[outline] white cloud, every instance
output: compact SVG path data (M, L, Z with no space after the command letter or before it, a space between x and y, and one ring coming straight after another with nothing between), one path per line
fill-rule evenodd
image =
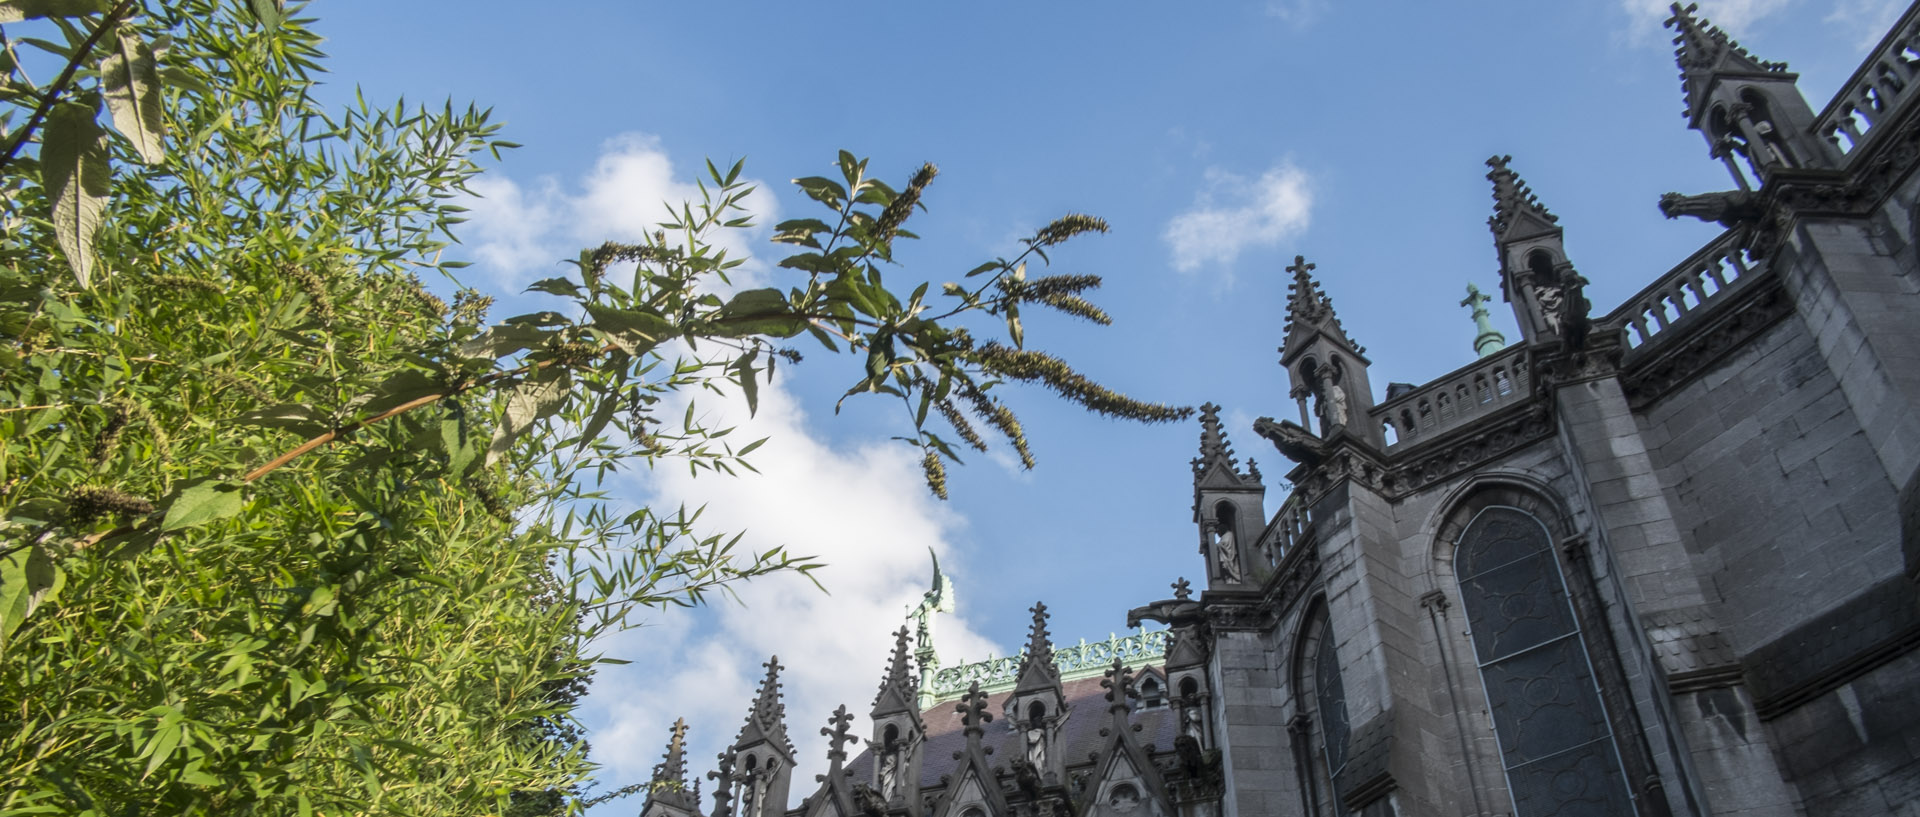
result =
M818 574L828 593L797 576L778 576L739 587L740 603L722 601L707 609L669 611L651 626L606 640L604 651L635 664L603 670L586 702L595 758L608 767L603 777L609 786L643 780L663 749L668 726L679 716L689 721L692 769L710 768L712 756L732 740L742 723L770 655L781 656L789 731L799 751L794 797L810 794L812 773L824 770L824 742L817 731L838 704L864 717L886 665L893 634L930 580L927 548L948 556L959 519L927 495L915 451L900 445L871 443L848 450L832 449L808 433L806 414L779 384L761 390L758 416L748 419L743 404L705 396L696 404L709 424L737 425L739 439L770 438L751 458L759 474L691 477L684 469L667 467L647 476L635 489L653 507L702 506L719 529L747 530L742 546L752 551L783 544L792 552L818 557L829 566ZM962 610L936 620L936 640L944 661L977 660L996 650L963 619L968 574L943 557L945 571L955 575ZM865 722L856 720L855 734L865 734Z
M759 474L693 476L673 462L613 485L624 499L658 508L705 507L703 534L745 530L744 552L782 546L828 565L817 574L827 593L797 575L775 576L738 587L739 603L716 593L712 607L656 611L641 628L603 638L594 648L632 664L600 668L582 710L603 790L647 779L676 717L689 721L689 770L700 775L738 731L764 672L762 662L776 653L782 661L789 731L799 751L794 797L811 794L812 774L824 770L824 743L818 729L840 703L862 717L871 704L898 628L929 582L928 548L939 553L959 592L960 613L936 618L936 640L944 661L980 659L996 650L964 620L967 566L950 557L961 520L926 492L916 449L894 443L874 443L847 449L831 448L810 431L807 414L777 381L760 390L757 416L749 417L742 400L702 393L696 405L705 426L736 426L734 440L770 439L750 457ZM524 186L497 173L477 184L467 233L474 261L504 289L557 273L559 259L606 240L635 241L667 215L664 204L698 199L699 192L650 135L629 134L607 141L589 173L571 187L546 177ZM720 242L735 257L747 258L764 230L732 231ZM775 221L775 201L759 191L745 203L762 226ZM766 267L749 262L734 283L751 287ZM618 800L597 810L606 814L630 812L638 803ZM677 417L686 404L661 412Z
M1824 21L1828 23L1839 25L1847 29L1857 37L1860 48L1865 49L1876 46L1898 19L1907 4L1901 0L1840 0Z
M1194 207L1173 217L1162 235L1171 250L1174 267L1182 272L1193 272L1209 265L1230 265L1247 247L1272 245L1307 229L1312 203L1312 191L1308 174L1290 162L1283 162L1253 180L1216 169L1206 171L1206 186L1196 197ZM1221 276L1231 278L1230 269Z
M1682 6L1696 1L1699 6L1696 16L1705 18L1737 40L1759 20L1787 7L1794 0L1682 0ZM1665 42L1669 30L1663 28L1664 22L1672 16L1671 5L1673 0L1621 0L1621 6L1630 18L1629 39L1638 42Z
M636 243L670 217L681 202L700 201L700 190L692 180L676 177L672 161L655 136L634 132L607 139L591 171L571 190L552 177L542 177L525 186L498 172L481 177L472 185L475 196L461 203L471 209L461 232L479 270L502 289L513 293L535 280L562 273L561 260L576 257L579 250L609 241ZM756 229L722 231L716 243L736 256L746 256L751 242L766 233L766 227L777 220L777 204L764 183L753 183L755 190L743 203L755 218Z
M1265 7L1268 14L1292 25L1297 29L1307 27L1317 20L1327 7L1326 0L1269 0Z

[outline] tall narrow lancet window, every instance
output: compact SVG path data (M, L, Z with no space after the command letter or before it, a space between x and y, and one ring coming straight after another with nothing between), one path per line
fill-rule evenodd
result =
M1604 817L1633 814L1617 751L1549 532L1538 518L1513 507L1493 506L1482 509L1464 529L1455 552L1461 599L1467 618L1517 817Z
M1346 814L1335 780L1349 759L1350 726L1343 684L1330 625L1322 612L1317 622L1305 628L1295 667L1297 688L1300 693L1299 714L1290 728L1300 782L1304 813L1318 817L1342 817Z
M1350 726L1338 660L1334 648L1334 640L1329 629L1323 631L1315 659L1316 702L1321 722L1321 731L1329 776L1336 778L1347 762L1350 733Z

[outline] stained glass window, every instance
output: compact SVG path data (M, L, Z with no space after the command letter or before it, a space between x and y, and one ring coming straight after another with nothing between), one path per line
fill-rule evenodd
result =
M1517 817L1608 817L1633 814L1616 749L1548 530L1538 519L1516 508L1493 506L1480 512L1461 535L1454 566Z
M1340 670L1330 625L1323 623L1314 661L1314 679L1315 701L1320 720L1320 731L1325 751L1325 763L1331 811L1335 814L1344 814L1337 785L1332 781L1347 763L1351 730Z

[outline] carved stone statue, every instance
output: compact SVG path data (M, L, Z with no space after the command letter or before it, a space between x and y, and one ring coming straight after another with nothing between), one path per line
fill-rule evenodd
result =
M1326 374L1324 379L1315 384L1314 393L1316 400L1315 409L1321 420L1323 437L1330 436L1334 429L1344 427L1348 422L1350 416L1349 407L1349 398L1343 386L1343 376L1338 360L1331 365L1324 368Z
M1204 729L1201 711L1196 701L1183 707L1181 713L1181 733L1198 742L1202 741Z
M1539 307L1541 319L1545 323L1547 331L1556 336L1562 334L1562 312L1565 295L1562 287L1556 285L1536 284L1532 287L1535 300Z
M1236 583L1243 581L1238 559L1238 548L1233 531L1216 521L1214 535L1214 549L1222 580Z
M1025 739L1026 759L1037 771L1046 769L1046 733L1044 727L1038 723L1034 723L1025 730Z
M880 761L879 770L879 794L884 801L891 801L899 794L900 751L898 745L890 743Z

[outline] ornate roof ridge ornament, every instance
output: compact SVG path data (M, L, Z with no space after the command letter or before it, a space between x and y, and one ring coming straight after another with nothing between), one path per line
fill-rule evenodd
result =
M1169 631L1165 629L1149 630L1142 628L1123 636L1116 633L1097 641L1080 640L1079 644L1054 648L1054 665L1063 682L1099 677L1112 657L1120 657L1132 664L1152 664L1164 659ZM1024 655L1005 657L992 657L976 662L959 664L941 669L930 684L922 689L923 699L930 699L927 708L938 702L957 699L967 694L969 682L978 682L982 690L992 694L1016 689Z

